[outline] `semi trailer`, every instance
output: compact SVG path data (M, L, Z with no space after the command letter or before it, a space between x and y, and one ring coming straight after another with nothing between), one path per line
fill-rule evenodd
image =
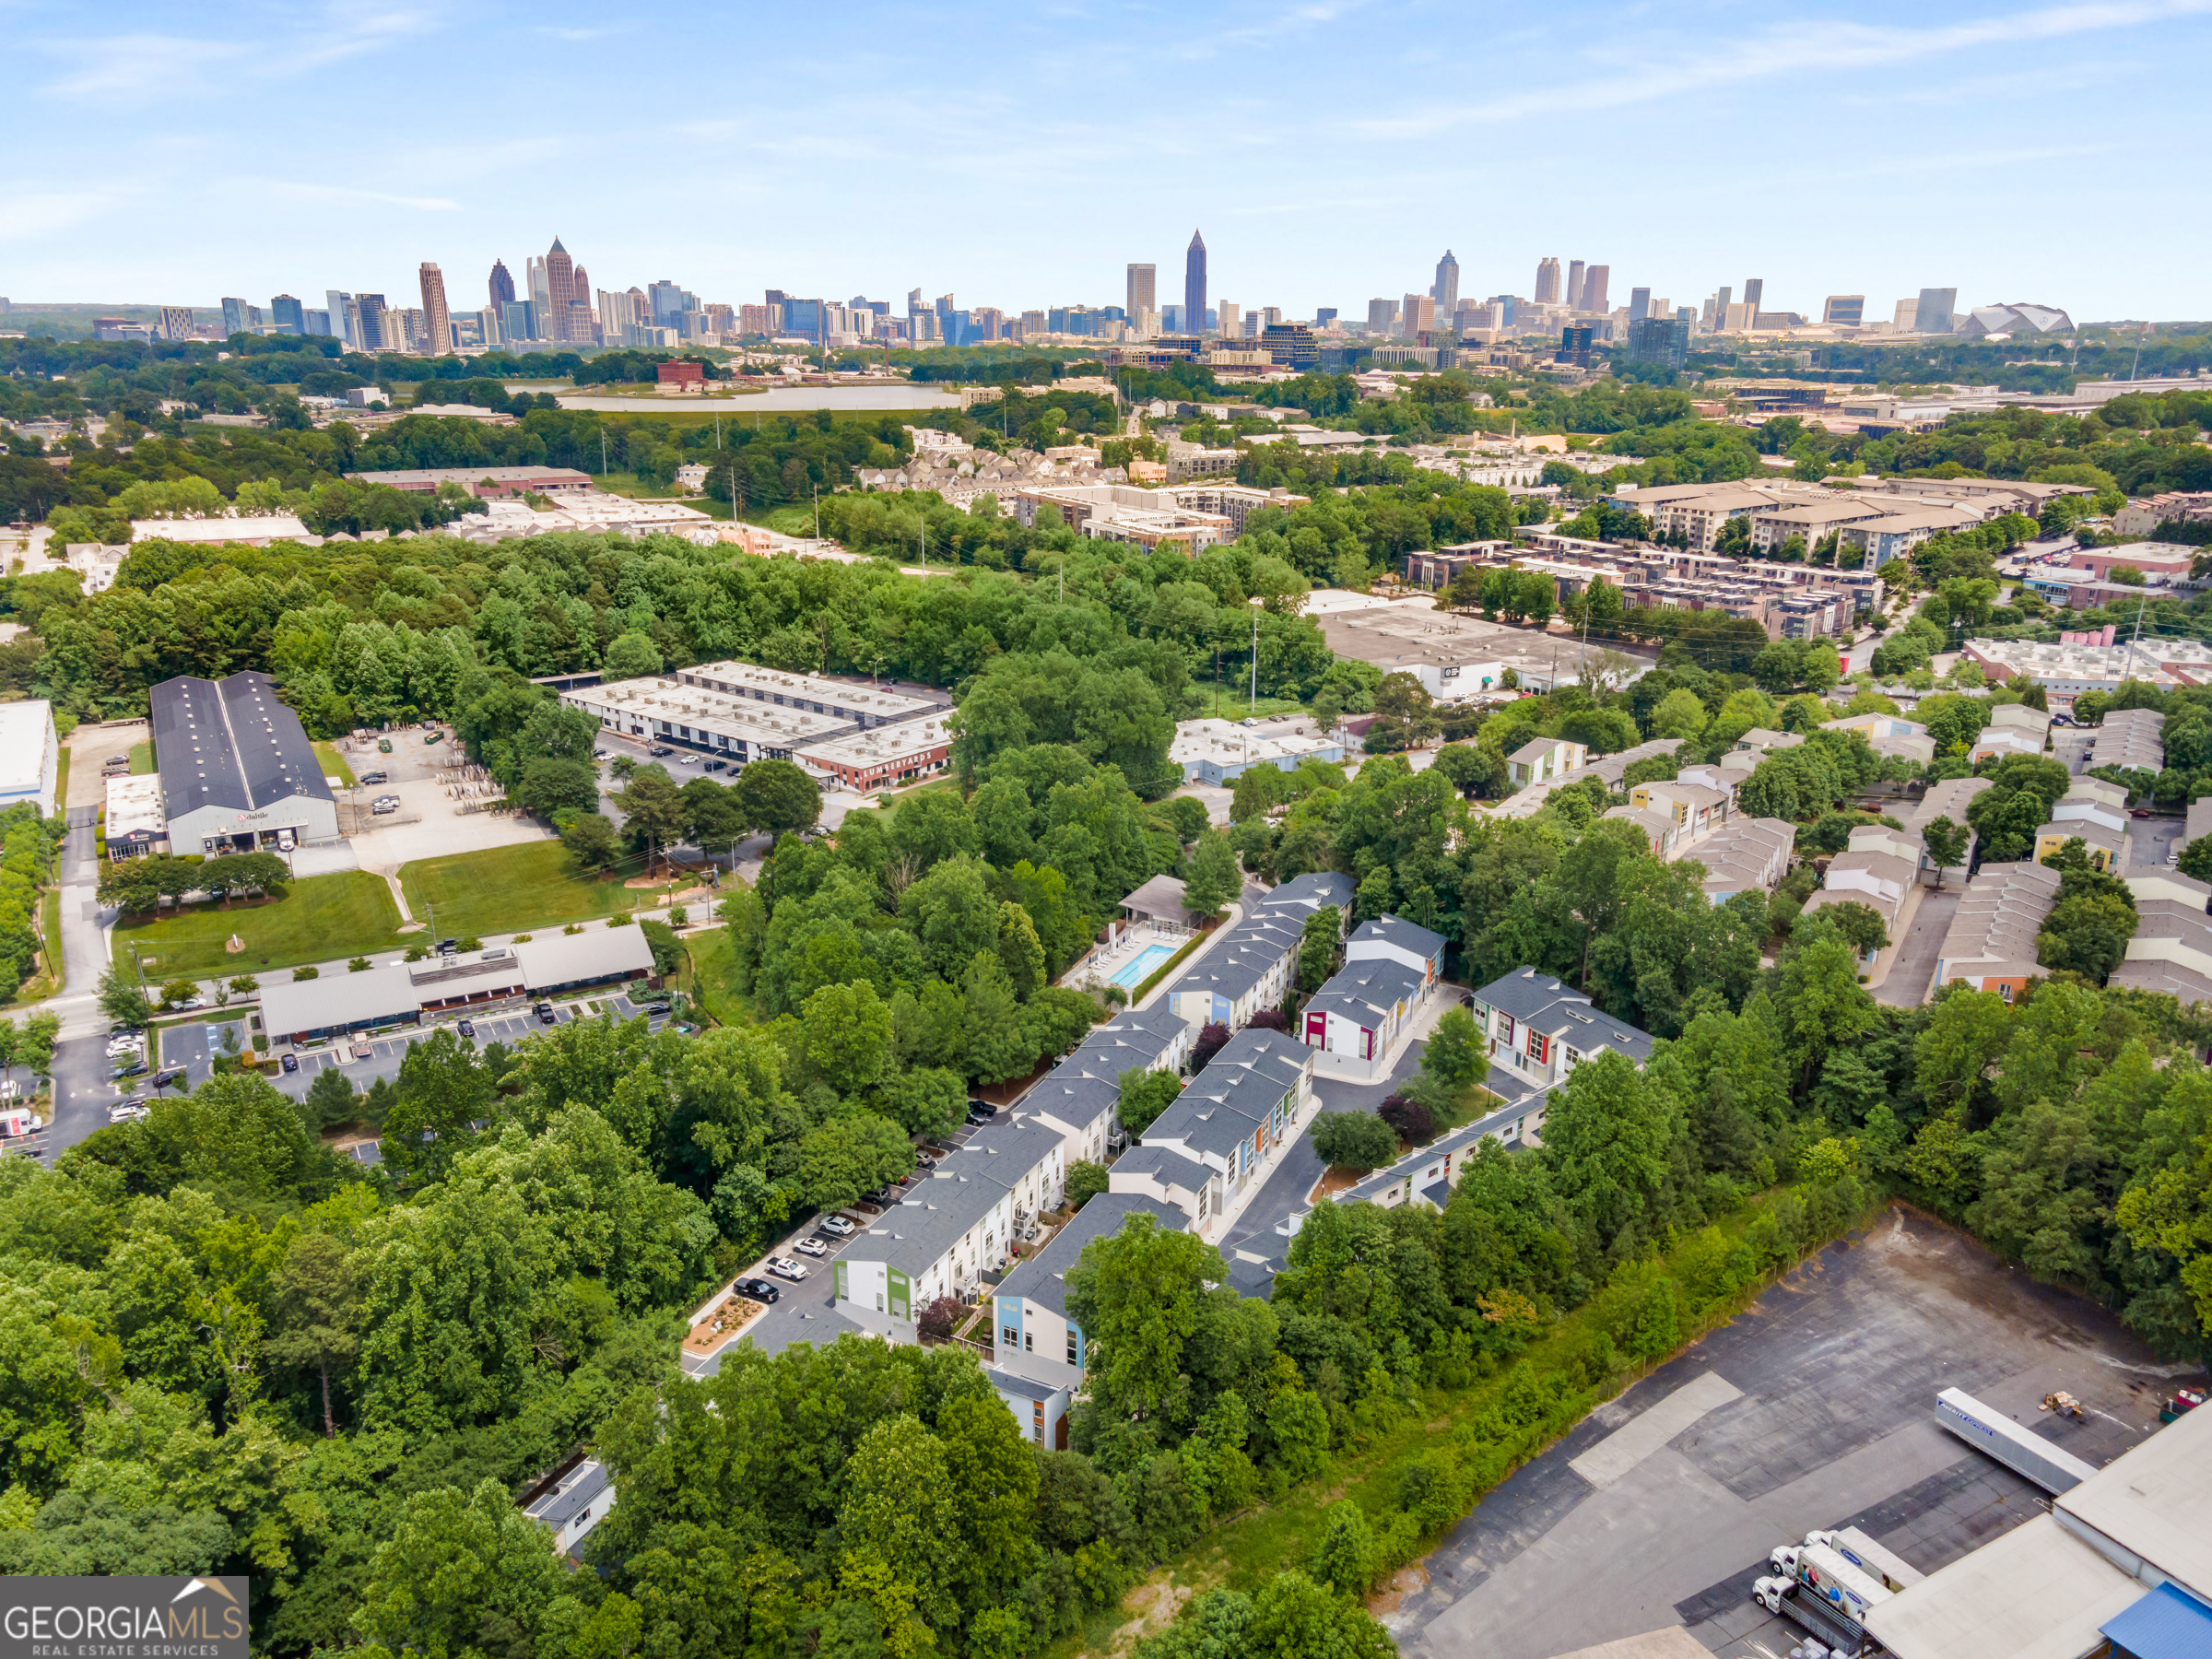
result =
M1888 1599L1891 1592L1876 1573L1855 1563L1827 1540L1834 1535L1814 1533L1804 1545L1777 1547L1769 1558L1775 1573L1755 1581L1753 1597L1771 1613L1788 1617L1807 1630L1840 1659L1855 1659L1871 1647L1863 1626L1868 1608Z
M1959 1389L1947 1388L1937 1396L1936 1419L1939 1425L2053 1495L2062 1495L2097 1472L2092 1465L2013 1421L2009 1417Z

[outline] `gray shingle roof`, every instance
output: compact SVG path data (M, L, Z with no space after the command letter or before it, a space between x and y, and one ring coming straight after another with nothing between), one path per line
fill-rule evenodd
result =
M1297 1086L1308 1062L1310 1051L1286 1032L1240 1030L1144 1133L1147 1144L1175 1140L1199 1150L1224 1155L1268 1120L1275 1106Z
M1523 968L1483 987L1475 994L1477 1000L1586 1053L1603 1045L1622 1053L1640 1065L1648 1061L1654 1040L1649 1035L1594 1007L1587 996L1531 968Z
M1337 1012L1352 1018L1372 1018L1387 1013L1398 1001L1411 1001L1418 995L1425 982L1423 974L1400 963L1379 958L1352 961L1323 985L1306 1005L1306 1011Z
M335 799L298 717L278 700L267 675L248 671L217 681L185 676L158 684L150 691L151 726L167 811L171 820L210 805L245 812L299 795Z
M1154 1216L1163 1230L1186 1230L1188 1223L1182 1212L1142 1194L1104 1193L1094 1195L1041 1252L1012 1269L996 1289L998 1297L1027 1300L1064 1318L1066 1314L1065 1275L1079 1263L1082 1249L1094 1239L1113 1236L1131 1215L1140 1213Z
M985 1366L983 1373L995 1390L1018 1397L1041 1403L1048 1402L1065 1391L1064 1386L1023 1377L1010 1371Z
M1354 944L1364 938L1379 938L1428 958L1440 958L1447 943L1443 935L1397 916L1384 915L1361 924L1351 935Z

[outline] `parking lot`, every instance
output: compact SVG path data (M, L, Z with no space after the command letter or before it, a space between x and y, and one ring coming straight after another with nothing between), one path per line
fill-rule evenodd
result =
M1406 1654L1540 1659L1678 1624L1727 1659L1771 1659L1796 1647L1802 1632L1748 1601L1770 1550L1815 1528L1858 1524L1923 1571L1932 1571L2044 1510L2040 1491L1934 1425L1934 1399L1944 1387L1959 1386L2100 1467L2156 1430L2159 1404L2194 1368L2163 1365L2098 1307L2028 1280L1963 1236L1896 1207L1863 1236L1820 1252L1738 1318L1626 1391L1495 1488L1445 1539L1384 1619ZM2043 1394L2063 1388L2086 1404L2088 1421L2061 1421L2038 1412Z
M357 1040L333 1041L297 1048L281 1041L272 1045L272 1055L296 1057L299 1070L287 1073L280 1065L265 1068L265 1075L288 1095L300 1099L321 1071L341 1068L358 1091L365 1091L381 1077L396 1081L406 1051L441 1028L457 1030L465 1018L479 1050L495 1041L512 1047L531 1033L545 1029L527 1000L518 1000L477 1015L455 1014L415 1026L365 1038L370 1053L366 1058L356 1057ZM645 1006L620 993L587 994L553 1005L558 1024L611 1015L621 1022L643 1013ZM656 1032L669 1022L667 1016L651 1016L648 1026Z
M778 1300L711 1354L686 1354L683 1368L692 1375L713 1375L719 1369L723 1356L736 1343L748 1343L771 1355L799 1340L823 1346L847 1332L859 1333L865 1328L834 1308L834 1261L882 1212L866 1204L855 1204L840 1212L859 1224L852 1238L841 1239L821 1232L818 1216L785 1235L735 1277L738 1278L769 1277L778 1290ZM804 1281L790 1282L768 1274L763 1264L772 1256L794 1257L807 1271ZM942 1154L964 1146L979 1130L964 1124L929 1143ZM825 1253L818 1257L794 1253L795 1243L807 1238L818 1241ZM919 1169L901 1187L908 1192L929 1172Z

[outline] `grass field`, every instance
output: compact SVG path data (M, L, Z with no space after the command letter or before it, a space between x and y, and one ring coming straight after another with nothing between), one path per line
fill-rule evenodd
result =
M346 788L355 787L356 780L351 769L338 754L334 745L324 742L314 742L312 748L323 771L325 775L338 778Z
M428 922L434 913L438 936L486 936L593 920L633 910L657 897L655 890L627 888L621 883L639 867L631 862L605 878L579 877L559 841L547 841L465 853L407 864L398 872L411 912Z
M54 798L58 811L66 818L69 780L72 761L72 749L65 743L59 749L57 766L57 777Z
M691 965L678 974L677 988L689 995L700 1009L720 1025L732 1026L754 1023L754 1008L749 999L738 994L731 984L735 975L734 944L726 928L719 927L684 939Z
M151 983L179 977L254 972L397 948L405 942L397 932L402 923L385 880L369 872L355 871L304 878L293 883L283 900L231 906L196 905L177 912L119 923L114 931L115 959L125 961L135 946ZM225 943L234 932L247 946L235 956L225 951Z
M152 742L150 738L131 747L129 772L133 775L150 774L157 771L157 767Z
M41 895L40 907L41 947L40 970L24 981L12 1000L18 1006L41 1000L54 994L62 984L64 961L58 891L50 888ZM65 749L62 761L66 765L67 754Z

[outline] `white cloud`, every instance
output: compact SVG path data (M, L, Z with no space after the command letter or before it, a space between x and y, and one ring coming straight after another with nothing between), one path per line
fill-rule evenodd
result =
M226 82L280 80L342 62L432 29L436 20L427 12L396 9L366 13L333 6L323 24L296 35L237 41L152 33L62 39L38 43L38 48L77 64L41 89L51 97L129 96L147 98L203 90L217 69Z
M103 191L73 190L65 192L27 192L0 195L0 241L20 241L27 244L96 220L118 200Z
M1966 51L2129 29L2212 12L2212 0L2096 0L1922 29L1829 22L1790 23L1708 52L1665 59L1621 55L1625 65L1618 72L1458 105L1436 106L1394 117L1355 122L1349 129L1371 138L1433 136L1454 128L1604 110L1678 98L1698 91L1790 76L1896 65Z
M235 181L232 188L242 196L257 191L304 204L395 206L421 211L445 212L458 210L460 204L447 197L416 196L307 182L257 179Z

